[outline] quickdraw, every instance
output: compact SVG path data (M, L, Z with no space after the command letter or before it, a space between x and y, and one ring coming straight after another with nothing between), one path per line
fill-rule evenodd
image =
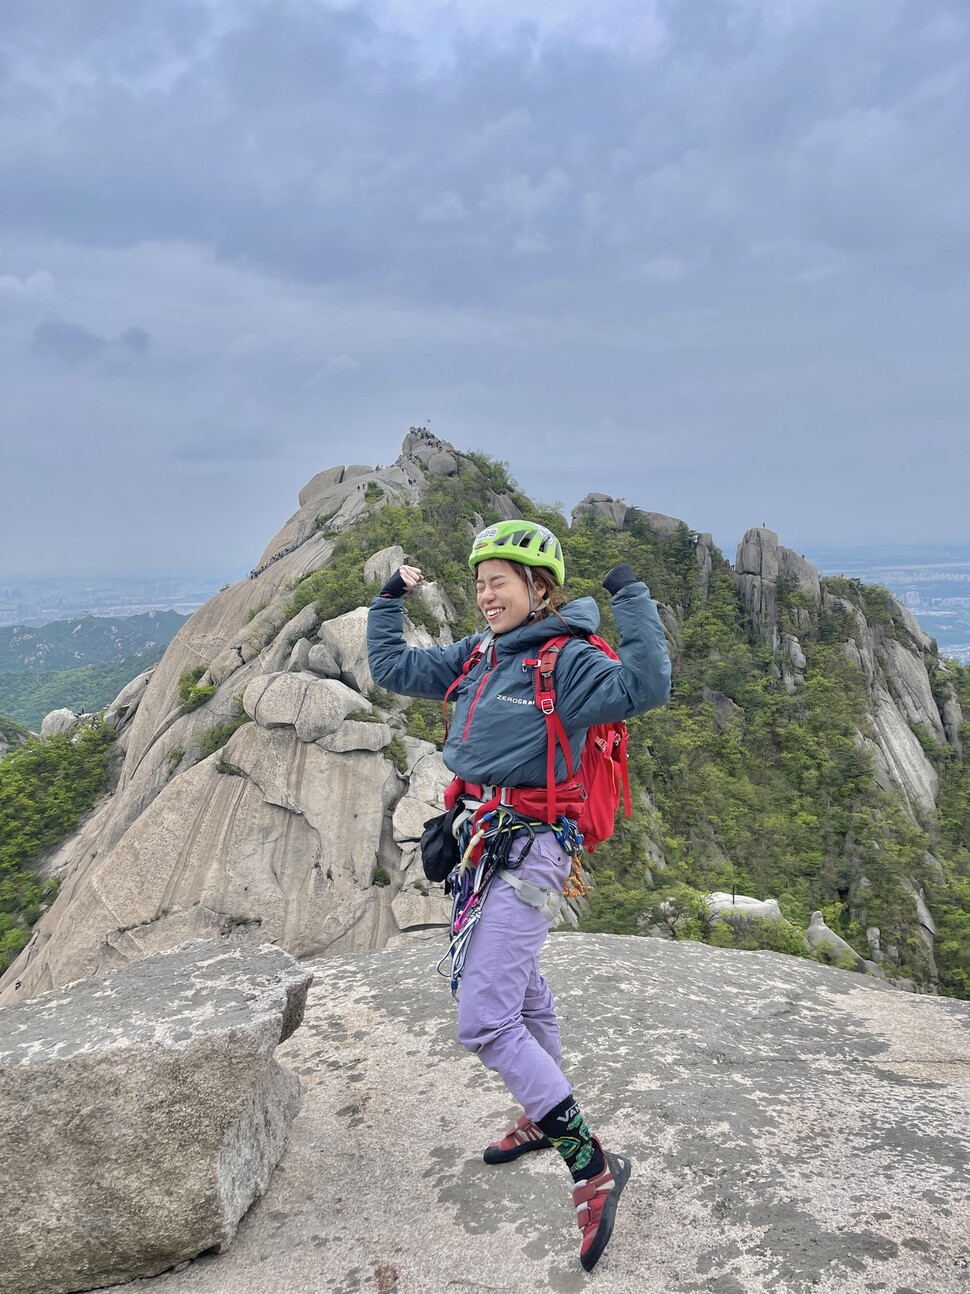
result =
M583 898L589 891L583 879L581 861L584 840L574 820L561 816L550 826L560 846L567 855L571 857L572 863L570 874L563 887L563 898Z

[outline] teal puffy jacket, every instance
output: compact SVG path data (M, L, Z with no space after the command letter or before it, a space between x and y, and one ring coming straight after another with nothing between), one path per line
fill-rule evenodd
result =
M570 740L574 768L578 767L588 726L602 722L623 720L666 703L670 694L670 661L656 605L644 583L637 581L621 589L611 600L621 639L617 662L580 636L597 630L600 610L591 596L570 601L555 615L496 636L482 660L470 671L452 695L455 708L443 754L445 765L467 782L499 786L529 787L546 785L547 729L545 720L534 704L534 670L522 662L537 655L543 643L564 633L563 619L578 636L563 647L555 671L556 707ZM375 598L368 615L369 668L376 682L389 690L409 696L442 699L483 635L471 635L452 645L409 649L403 637L403 599ZM566 779L565 759L557 748L556 782Z

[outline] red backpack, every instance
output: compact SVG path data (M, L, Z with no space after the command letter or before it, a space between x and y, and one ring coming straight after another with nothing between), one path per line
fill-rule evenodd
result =
M555 749L557 741L564 754L569 782L577 782L582 796L576 820L578 829L583 836L585 850L591 853L602 842L613 835L622 786L625 816L631 817L631 810L627 755L628 731L625 723L621 721L593 725L588 730L577 777L574 772L567 735L555 707L555 668L560 651L570 638L564 635L547 641L537 659L527 659L524 664L534 667L535 703L546 718L548 742L547 750L546 821L552 821L557 814L557 800L560 800L559 813L564 811L555 782ZM598 635L590 634L587 640L614 660L620 659L607 641ZM568 781L562 788L568 801L570 789Z
M511 796L511 807L529 816L551 823L561 814L576 821L586 851L592 853L600 843L612 836L622 787L625 815L631 817L631 808L627 756L628 732L625 722L619 721L593 725L588 730L577 775L574 769L567 735L556 710L555 669L560 652L571 637L564 635L546 641L537 658L525 658L523 665L534 669L535 704L545 717L548 737L546 788L515 788ZM564 754L568 781L556 785L555 780L555 758L557 741ZM612 647L599 635L591 634L583 637L613 660L619 659ZM466 675L483 657L488 638L477 646L463 667L462 676ZM446 692L443 708L460 680L460 676Z

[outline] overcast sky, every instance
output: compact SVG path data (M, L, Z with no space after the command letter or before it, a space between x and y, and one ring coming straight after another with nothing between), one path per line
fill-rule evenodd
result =
M425 423L454 444L505 459L530 495L569 508L594 488L711 531L729 556L746 527L767 523L791 546L873 539L970 541L970 165L970 9L964 0L381 0L4 0L0 8L0 573L216 570L234 579L252 565L315 472L338 463L392 461L410 424Z

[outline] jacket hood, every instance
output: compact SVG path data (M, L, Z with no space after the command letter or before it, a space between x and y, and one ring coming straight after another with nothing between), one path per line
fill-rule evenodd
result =
M595 633L600 623L600 610L594 598L589 595L570 601L560 608L558 615L552 615L530 624L524 624L503 634L496 635L494 642L496 651L503 654L508 651L517 651L535 644L540 644L563 633L563 620L573 632L581 634Z

